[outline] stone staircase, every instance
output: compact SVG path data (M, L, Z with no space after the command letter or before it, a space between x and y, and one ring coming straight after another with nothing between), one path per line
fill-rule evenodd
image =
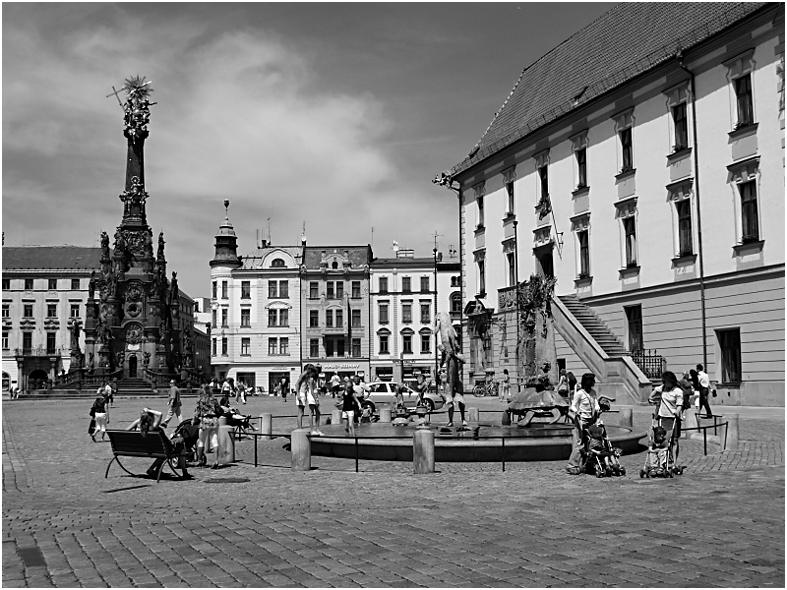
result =
M582 303L575 294L558 296L565 306L606 353L611 357L617 357L631 354L608 327L589 307Z
M153 389L150 384L140 378L124 378L118 382L118 395L122 396L151 395L153 391Z

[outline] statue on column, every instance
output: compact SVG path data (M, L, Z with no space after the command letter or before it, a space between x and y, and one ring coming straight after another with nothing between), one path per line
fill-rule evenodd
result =
M177 276L177 272L173 271L171 280L170 284L169 301L170 306L174 303L179 303L179 294Z
M80 324L79 320L74 320L71 329L71 351L79 351L79 342L80 328Z
M102 259L110 259L109 244L109 237L106 232L102 231L101 234L101 239Z

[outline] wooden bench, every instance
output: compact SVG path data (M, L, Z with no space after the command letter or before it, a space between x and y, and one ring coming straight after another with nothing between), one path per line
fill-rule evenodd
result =
M116 430L107 429L106 433L109 438L114 456L110 462L105 473L107 479L109 470L113 462L117 461L118 465L131 476L135 475L125 468L119 460L119 456L132 457L139 457L153 459L165 459L158 469L156 481L160 480L161 473L165 464L169 465L174 474L180 478L184 477L176 471L172 464L172 459L177 460L180 454L174 450L173 446L163 431L153 431L144 437L140 431Z

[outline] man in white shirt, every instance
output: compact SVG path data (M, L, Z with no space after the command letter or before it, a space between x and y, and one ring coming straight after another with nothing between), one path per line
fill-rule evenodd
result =
M700 405L700 409L705 409L705 413L709 417L713 416L708 400L710 388L710 383L709 376L704 372L702 364L698 364L696 367L699 385Z

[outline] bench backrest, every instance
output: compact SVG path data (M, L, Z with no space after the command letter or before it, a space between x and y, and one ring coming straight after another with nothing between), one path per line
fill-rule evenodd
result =
M113 453L128 456L146 456L169 455L169 447L164 440L166 436L164 432L158 431L150 432L147 436L143 436L141 432L136 431L118 430L107 430L106 432L111 443Z

